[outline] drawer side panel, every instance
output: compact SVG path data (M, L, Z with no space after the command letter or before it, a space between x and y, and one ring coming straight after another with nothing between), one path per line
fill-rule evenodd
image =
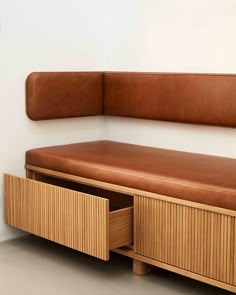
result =
M109 226L110 224L109 233L110 239L109 246L110 244L110 249L115 249L119 247L131 244L133 241L133 207L128 207L130 208L126 208L113 212L110 213L110 219Z

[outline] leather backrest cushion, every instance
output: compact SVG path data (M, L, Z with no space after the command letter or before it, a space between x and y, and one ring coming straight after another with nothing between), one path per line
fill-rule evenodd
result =
M26 112L30 119L35 120L43 120L50 119L74 117L94 115L99 115L103 114L103 73L97 72L34 72L29 75L26 82Z
M147 73L132 73L106 72L104 75L104 112L106 115L121 116L179 122L226 126L236 127L236 75L200 74L177 74Z

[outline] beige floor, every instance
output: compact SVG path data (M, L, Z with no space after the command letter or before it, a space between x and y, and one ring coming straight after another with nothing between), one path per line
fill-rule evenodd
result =
M131 260L116 254L112 254L111 261L106 263L102 261L50 242L33 236L28 236L20 239L3 243L0 244L0 295L36 295L40 294L47 295L75 295L85 295L90 294L97 295L115 294L144 295L166 295L189 294L226 295L230 293L175 274L155 268L153 272L149 275L144 277L139 277L132 274L132 267Z

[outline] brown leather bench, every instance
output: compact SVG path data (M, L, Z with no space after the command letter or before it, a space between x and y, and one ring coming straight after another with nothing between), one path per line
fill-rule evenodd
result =
M96 141L33 149L26 152L26 161L27 179L22 179L12 176L5 176L5 209L6 223L52 240L105 260L109 259L109 250L134 258L134 273L145 274L148 270L148 265L155 265L231 291L236 293L236 159L225 158L135 145L108 141ZM236 75L134 73L92 73L32 73L27 80L27 115L34 120L41 120L93 115L109 115L231 127L236 127ZM59 202L56 196L58 193L61 197Z

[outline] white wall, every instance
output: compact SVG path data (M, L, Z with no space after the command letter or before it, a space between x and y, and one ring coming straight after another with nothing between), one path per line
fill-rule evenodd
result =
M236 26L236 0L110 0L106 0L105 41L105 70L171 72L209 72L236 73L236 40L235 36ZM173 149L232 157L236 158L236 129L203 126L121 118L106 118L106 130L107 138L114 140Z
M4 225L3 218L3 197L2 174L6 172L18 175L24 175L24 154L26 150L33 147L99 139L103 138L103 118L99 117L34 122L29 120L25 115L24 82L27 75L33 71L68 71L91 70L103 70L103 44L104 40L103 21L103 8L99 1L93 0L69 0L65 1L47 0L34 1L30 0L0 0L0 98L1 102L0 113L0 132L1 136L0 155L0 241L17 236L21 232L15 231Z

